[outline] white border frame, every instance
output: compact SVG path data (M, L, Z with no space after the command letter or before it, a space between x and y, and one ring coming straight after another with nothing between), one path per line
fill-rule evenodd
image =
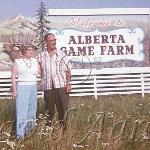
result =
M77 15L75 16L82 15L80 16L85 15L112 15L110 14L115 15L128 15L128 14L132 15L136 14L134 15L150 15L150 8L101 8L97 9L97 8L95 9L49 9L48 11L48 15L51 16L64 16Z

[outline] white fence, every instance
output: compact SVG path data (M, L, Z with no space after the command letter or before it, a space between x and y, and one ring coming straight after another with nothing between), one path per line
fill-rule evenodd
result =
M93 69L73 69L72 72L72 81L71 79L72 90L70 94L70 96L86 96L91 95L95 97L97 100L97 96L101 95L122 94L126 94L141 93L143 98L145 93L150 93L150 67L127 67L125 68L104 68L99 70ZM11 85L11 81L10 76L11 78L11 73L9 72L0 72L0 97L9 97L9 99L11 94L10 89ZM42 92L43 91L38 91L38 93L41 97ZM38 81L40 82L40 78Z

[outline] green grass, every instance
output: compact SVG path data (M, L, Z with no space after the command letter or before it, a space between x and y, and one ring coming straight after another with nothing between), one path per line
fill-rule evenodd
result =
M15 146L14 145L15 149L32 150L74 150L76 149L89 150L150 150L150 127L148 127L150 120L150 101L149 99L150 95L147 93L143 99L139 93L134 95L129 95L103 96L99 96L97 100L92 97L70 97L70 108L76 108L76 111L70 111L69 113L67 125L68 129L61 134L59 128L53 128L54 132L43 130L41 130L46 128L43 124L45 118L38 119L38 125L35 132L28 138L24 141L19 141L11 136L8 138L9 142L14 142ZM0 123L1 127L5 122L15 120L15 101L9 100L0 100ZM40 114L44 114L45 112L44 102L43 99L38 99L38 108L37 117ZM1 130L1 137L0 141L2 141L4 131L7 131L10 125L6 125L6 127ZM0 145L0 146L4 148L10 148L9 144L4 143ZM145 134L149 139L142 139ZM90 128L95 124L90 133ZM57 116L54 122L54 124L57 120ZM119 124L116 124L121 121L123 121ZM4 137L3 141L7 139ZM123 123L125 125L123 128ZM120 130L123 129L123 132ZM11 133L14 135L14 132ZM146 127L147 124L147 131Z

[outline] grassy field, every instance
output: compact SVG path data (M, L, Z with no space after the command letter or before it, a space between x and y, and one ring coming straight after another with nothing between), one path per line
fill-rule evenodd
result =
M53 126L50 128L45 126L45 118L44 101L41 99L38 100L37 125L33 132L29 135L23 140L16 140L15 135L15 101L9 100L0 100L0 150L6 150L10 149L21 150L150 150L150 95L147 93L143 99L140 95L136 94L134 95L100 96L97 101L92 97L70 97L70 110L68 113L67 130L63 131L59 128L59 125L57 121L57 113L53 122Z

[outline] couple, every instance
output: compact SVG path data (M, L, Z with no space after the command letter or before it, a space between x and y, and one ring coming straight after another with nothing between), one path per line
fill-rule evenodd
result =
M13 94L13 98L16 99L16 106L17 126L16 124L17 139L22 138L31 131L35 124L36 117L37 101L37 89L36 80L38 74L41 74L44 85L44 98L46 105L46 110L48 114L48 118L47 125L50 126L54 116L55 104L58 112L58 116L60 124L63 128L66 128L65 119L65 114L68 110L69 98L69 93L71 89L70 84L71 78L71 74L67 64L67 58L64 54L56 49L56 39L54 34L49 33L45 35L44 40L47 47L47 51L42 52L38 55L38 59L32 57L34 48L32 46L20 47L23 56L20 58L15 60L14 64L12 68L12 76ZM19 78L16 85L16 75Z

